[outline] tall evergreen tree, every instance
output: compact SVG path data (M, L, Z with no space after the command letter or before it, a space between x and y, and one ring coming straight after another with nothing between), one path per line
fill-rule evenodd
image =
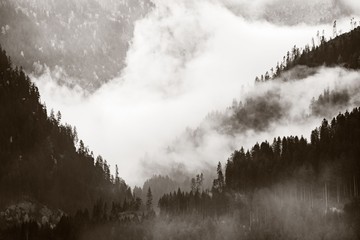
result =
M152 204L153 198L151 190L151 188L149 187L147 192L147 196L146 207L147 211L149 211L153 210L153 206Z

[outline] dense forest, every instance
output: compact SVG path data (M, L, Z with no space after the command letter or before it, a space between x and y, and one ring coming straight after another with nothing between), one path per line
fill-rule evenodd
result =
M359 160L360 128L360 108L355 108L352 112L339 115L331 120L330 124L325 118L320 127L312 131L311 136L311 140L309 143L305 138L296 136L274 138L273 143L264 142L255 144L251 149L246 151L242 148L235 151L226 163L225 174L222 173L221 163L219 163L217 171L219 176L214 182L213 189L232 191L244 193L252 193L257 189L268 188L284 182L290 182L295 179L299 184L297 195L308 198L310 193L310 187L316 192L322 192L315 189L326 187L328 205L333 201L347 200L359 197L360 165ZM171 196L166 194L165 198ZM304 183L299 181L300 178ZM173 193L174 196L179 194Z
M61 123L61 113L51 110L49 116L45 105L40 102L40 96L37 88L24 73L21 69L12 67L11 59L7 56L5 51L0 49L0 123L2 127L0 131L0 196L0 206L3 208L13 202L24 200L46 203L50 207L59 208L66 212L71 214L80 209L89 209L100 200L106 202L113 203L136 202L131 190L119 176L117 170L114 177L110 172L110 167L105 159L100 156L94 157L92 152L86 147L82 140L79 141L75 127Z
M318 30L316 40L312 38L312 46L308 45L301 49L296 46L283 57L282 61L261 76L255 78L255 82L263 82L283 76L285 81L289 78L283 73L297 66L306 66L312 68L322 66L341 66L350 69L360 69L360 47L358 43L360 42L360 27L355 27L351 21L352 31L342 34L338 36L336 28L336 20L334 23L334 38L327 41L323 32L322 36Z
M260 232L264 234L256 237L272 239L296 239L302 233L301 240L307 235L303 231L302 227L312 229L311 224L316 224L318 234L329 234L328 239L359 237L360 221L359 183L360 169L359 159L360 155L360 108L355 108L351 113L347 112L332 119L330 124L325 118L320 126L312 131L310 143L302 137L293 136L280 138L275 138L272 144L265 142L255 144L250 150L241 149L234 152L228 160L224 170L219 162L217 170L218 177L214 181L211 191L199 191L196 187L190 192L177 191L163 196L159 201L159 206L162 214L166 216L196 214L203 216L220 217L226 215L237 215L239 223L248 228L252 235L251 228L256 228L256 235ZM281 221L284 217L297 218L300 213L302 228L291 230L291 225ZM340 228L346 222L348 227ZM320 226L322 222L325 227Z

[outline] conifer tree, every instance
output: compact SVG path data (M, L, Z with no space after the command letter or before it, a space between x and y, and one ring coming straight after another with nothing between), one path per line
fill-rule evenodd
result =
M147 211L151 211L153 209L152 206L152 201L153 199L152 194L150 186L148 189L147 196L146 207Z

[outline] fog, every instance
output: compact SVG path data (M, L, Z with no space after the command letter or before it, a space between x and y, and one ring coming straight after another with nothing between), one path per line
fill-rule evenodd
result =
M320 125L323 118L331 118L341 112L352 109L360 104L359 87L360 74L354 71L350 71L340 68L323 68L316 69L316 73L300 80L296 79L284 82L283 78L261 84L243 94L240 98L243 107L239 107L247 116L238 116L236 120L231 117L235 110L231 109L209 116L194 130L188 129L181 135L168 145L169 147L151 155L147 155L142 161L146 175L166 172L177 179L180 175L175 171L179 168L190 176L200 171L205 172L207 188L211 186L215 167L218 161L225 162L234 150L243 147L248 150L257 142L267 141L271 143L274 137L295 136L303 136L309 140L311 131ZM327 90L331 93L343 94L344 101L339 104L329 102L320 108L326 108L326 111L315 114L311 107L313 102ZM298 68L285 75L287 79L289 75L294 76L297 71L307 71L303 68Z
M80 137L95 154L101 154L110 164L113 170L116 163L122 178L131 185L141 185L145 179L161 170L167 170L180 165L187 171L192 172L202 171L214 165L218 161L224 161L233 150L242 146L248 147L259 141L281 135L297 134L306 136L313 127L319 125L321 118L302 118L307 111L312 97L317 97L326 88L332 89L338 85L350 88L351 83L359 78L358 74L340 69L319 69L315 75L296 82L281 83L277 82L254 88L254 78L274 66L294 45L301 46L311 43L311 38L324 29L327 36L332 36L332 24L308 24L302 23L291 26L271 23L262 18L245 19L230 7L235 1L179 1L173 2L157 0L155 9L145 18L136 22L134 36L127 54L125 69L115 78L90 95L78 87L70 89L57 84L59 78L64 78L61 67L54 71L47 70L41 77L32 76L40 90L42 101L46 102L48 109L61 110L64 121L76 126ZM289 105L280 122L272 122L265 131L257 132L249 130L232 137L221 135L208 128L204 142L197 149L190 146L181 139L186 127L195 128L200 125L207 114L212 111L222 111L231 104L233 98L240 100L250 96L260 95L270 89L277 89L284 103ZM338 21L338 28L344 32L350 30L350 20L348 16ZM178 151L169 153L166 147L176 141L177 135L179 140ZM355 4L351 10L360 9ZM354 5L356 2L344 1Z

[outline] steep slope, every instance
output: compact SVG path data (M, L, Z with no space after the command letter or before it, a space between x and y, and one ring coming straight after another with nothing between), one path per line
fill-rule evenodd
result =
M12 57L15 64L23 67L28 72L34 72L41 75L48 67L62 84L66 84L70 86L77 84L88 90L94 90L110 79L118 75L124 65L125 58L133 33L135 21L145 16L152 9L152 3L148 0L124 1L100 1L96 0L80 1L57 1L49 0L41 1L19 0L0 0L0 43Z
M102 198L107 201L123 201L127 196L131 198L128 193L129 187L117 176L111 176L108 163L100 155L95 160L93 155L82 141L78 142L76 129L67 124L61 123L61 112L56 113L56 117L52 110L49 118L46 107L39 100L40 96L37 88L24 73L21 69L13 68L11 61L7 56L5 51L1 49L0 54L0 173L0 208L14 202L24 200L35 200L52 207L59 208L67 212L73 212L78 209L86 208L90 209L98 198Z
M348 69L360 69L360 47L358 43L360 42L360 26L351 31L337 36L333 39L326 40L325 37L318 32L316 41L313 39L312 46L306 45L304 49L299 49L298 47L294 46L292 50L287 52L286 56L284 56L282 61L277 63L277 66L271 69L259 77L256 77L255 82L263 82L272 79L283 77L285 80L293 78L301 78L306 77L309 71L305 71L302 75L298 76L287 75L286 72L296 67L305 66L312 68L322 66L332 67L335 66L341 66ZM319 43L318 46L315 41Z

